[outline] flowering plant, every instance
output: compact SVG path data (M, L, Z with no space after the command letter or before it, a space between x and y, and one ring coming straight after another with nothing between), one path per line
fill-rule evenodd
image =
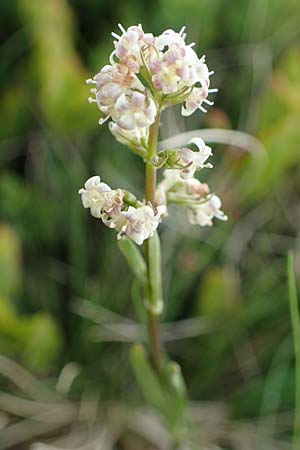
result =
M157 144L161 113L170 106L182 104L181 114L187 117L198 110L206 112L204 105L213 105L207 95L218 91L210 88L210 76L214 73L207 68L204 55L200 59L193 48L194 44L186 44L184 26L179 33L168 29L157 37L144 32L141 25L129 27L126 31L120 24L121 35L113 33L115 47L110 57L110 64L105 66L87 83L93 85L89 101L97 105L101 113L100 124L110 120L109 129L116 139L142 158L146 165L145 182L145 199L138 200L132 193L120 188L113 189L97 176L90 177L80 191L83 206L90 209L91 215L101 220L108 227L116 230L120 248L127 260L144 291L145 307L148 317L149 346L151 357L150 364L143 346L135 346L132 352L132 363L137 378L146 397L165 416L175 443L182 441L185 428L185 390L178 365L169 361L162 347L159 334L159 322L163 307L160 255L160 240L156 231L159 224L168 213L168 205L175 203L184 209L190 223L202 226L211 226L214 219L227 220L221 209L221 202L218 196L211 193L208 185L194 177L196 171L213 166L206 162L213 152L199 136L187 142L195 149L186 148L157 150ZM156 178L158 169L164 169L162 181L157 185ZM134 244L145 246L145 258Z

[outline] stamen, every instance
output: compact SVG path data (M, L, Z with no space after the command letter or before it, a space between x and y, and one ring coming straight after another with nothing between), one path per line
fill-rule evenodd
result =
M86 84L96 84L96 81L92 79L87 79L86 82Z
M215 72L214 71L210 71L208 74L209 76L214 74Z
M112 65L116 62L114 60L115 50L110 54L109 60L111 65Z
M214 103L213 101L210 101L206 99L204 99L203 102L211 106L215 104Z
M123 26L119 23L118 22L118 26L122 32L122 33L126 33L126 31Z
M186 28L186 26L183 26L180 30L178 34L179 34L179 37L180 35L181 37L184 32Z
M93 88L89 90L91 91L89 92L96 94L97 92L97 88Z
M111 35L118 40L121 38L117 33L113 32L111 32Z
M98 125L103 125L110 117L110 115L109 115L104 118L100 118L98 122L100 124Z
M219 91L219 89L218 88L214 88L212 89L208 89L208 93L215 93Z
M199 107L199 108L202 112L207 113L207 111L204 107L200 106Z
M195 46L195 42L193 42L189 44L188 47L192 47L191 48Z
M89 103L97 103L97 100L95 98L91 97L89 97L88 100Z

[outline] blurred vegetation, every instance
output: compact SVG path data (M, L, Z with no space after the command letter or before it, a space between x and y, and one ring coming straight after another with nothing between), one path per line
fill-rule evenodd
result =
M110 136L106 128L97 126L97 109L87 103L88 91L85 81L106 63L112 47L111 33L120 21L125 27L141 22L145 30L155 33L187 24L188 40L196 42L198 53L205 52L209 66L215 70L213 86L220 87L214 106L206 116L196 114L184 121L175 110L163 116L165 138L189 129L210 128L236 129L252 134L261 141L263 147L246 152L229 145L214 145L215 170L210 173L209 184L224 200L224 209L231 219L208 230L190 227L175 209L162 228L166 308L164 321L187 326L186 337L166 343L170 354L182 367L191 398L195 401L227 405L229 418L239 424L255 424L255 438L246 426L241 436L231 430L238 425L228 424L230 431L210 435L220 447L232 450L284 449L290 437L294 402L294 362L286 274L286 255L289 248L299 249L300 197L300 32L300 8L298 0L185 0L155 0L150 4L143 0L110 1L96 0L2 0L0 7L1 64L0 71L1 124L0 129L0 352L37 375L44 386L53 387L62 370L72 360L81 369L70 393L72 399L79 399L87 387L104 401L125 405L138 405L141 399L134 383L129 361L129 345L136 319L135 305L141 302L139 288L135 285L111 233L84 211L77 192L88 176L99 173L111 185L129 188L142 196L143 177L140 162ZM151 448L128 432L119 440L119 449ZM10 382L0 374L0 387L3 392L15 392ZM7 434L4 448L21 448ZM264 435L276 440L262 446ZM128 333L120 333L121 326L128 328ZM299 281L299 259L296 274Z

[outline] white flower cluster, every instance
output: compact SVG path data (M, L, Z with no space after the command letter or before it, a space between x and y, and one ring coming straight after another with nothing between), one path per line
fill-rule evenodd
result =
M164 174L164 178L159 184L156 193L156 204L161 205L165 205L168 203L174 203L184 207L187 213L188 220L192 224L196 224L202 226L212 226L213 224L212 220L216 218L223 221L227 220L227 216L221 210L221 199L216 195L210 193L210 189L206 183L202 183L197 179L193 177L186 178L182 178L178 170L165 170Z
M124 233L139 246L154 233L163 216L167 214L167 203L176 203L182 205L186 210L190 223L203 226L211 225L214 218L224 220L228 219L221 210L221 201L216 195L211 194L207 185L203 184L194 177L196 171L213 165L205 162L213 153L201 138L193 138L187 143L195 146L197 150L187 148L164 150L153 155L150 131L157 130L160 112L171 105L182 104L182 115L188 116L198 109L206 112L203 104L214 104L207 99L208 95L218 89L210 89L210 72L205 62L205 56L199 58L193 49L193 44L186 44L184 28L178 33L172 30L167 30L157 37L144 32L141 25L129 27L126 31L120 24L121 35L113 34L115 48L110 57L110 64L105 66L91 79L87 80L87 84L92 84L90 103L95 102L102 114L100 125L110 118L109 129L119 142L126 145L145 160L147 164L153 166L153 170L165 167L164 178L156 190L155 204L137 201L133 195L121 189L113 190L97 176L90 178L80 190L83 206L90 209L91 215L102 220L107 227L115 229L119 239ZM154 128L150 128L155 121Z
M100 125L110 118L114 121L110 126L110 130L120 142L128 144L134 140L136 145L140 145L150 125L154 122L157 111L157 102L162 109L168 105L185 102L185 106L182 107L182 114L186 116L190 115L198 108L206 113L203 103L214 104L207 99L208 93L217 92L217 89L209 89L210 81L209 77L214 72L209 72L203 55L200 59L192 48L194 44L186 44L184 28L178 33L168 29L156 38L150 33L144 33L141 25L128 27L127 31L119 24L122 34L111 33L115 39L114 44L115 48L110 57L110 65L106 65L92 79L88 79L86 83L96 85L91 90L90 102L95 102L103 115L99 121Z
M124 193L121 189L113 190L105 183L101 182L100 176L93 176L87 180L83 188L78 191L81 196L84 208L90 208L91 215L102 220L105 225L118 231L118 240L124 233L137 244L141 245L143 241L151 236L158 226L162 215L165 213L166 209L165 205L158 206L155 212L151 205L139 205L138 207L130 206L126 202Z

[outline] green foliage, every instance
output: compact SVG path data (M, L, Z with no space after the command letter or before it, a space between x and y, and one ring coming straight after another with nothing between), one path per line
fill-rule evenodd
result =
M45 372L52 368L56 363L62 349L62 339L56 324L49 314L44 313L40 313L29 316L21 316L17 314L10 301L5 300L1 296L0 301L1 314L0 323L0 351L5 354L12 355L17 358L28 368L37 372Z
M239 289L240 289L238 276L236 272L229 267L219 268L221 267L217 267L209 270L209 271L201 281L199 288L199 294L198 298L199 306L199 315L207 316L213 319L224 318L224 316L231 316L237 313L240 308L240 294Z
M75 316L72 311L75 300L82 296L125 319L138 315L145 322L142 291L143 269L142 256L130 241L121 241L122 251L139 281L133 283L130 297L132 278L111 234L83 210L77 192L89 175L99 174L112 186L132 190L131 179L137 196L142 197L143 172L141 162L112 139L108 132L97 126L97 108L87 103L88 91L85 81L107 62L111 46L110 30L117 31L117 21L125 26L142 21L145 30L157 33L164 29L186 26L190 40L196 42L197 51L206 53L209 67L215 71L212 87L219 87L214 106L207 115L195 114L183 122L175 110L161 117L169 137L183 130L203 127L234 128L249 132L262 141L266 154L256 153L253 147L247 154L231 146L211 144L217 164L213 172L202 171L213 191L220 193L229 221L206 230L187 225L186 219L173 210L161 226L166 321L207 320L206 332L192 322L190 338L165 343L172 356L181 363L191 399L223 401L232 407L234 418L243 419L279 414L294 407L294 369L290 330L285 256L288 250L299 246L299 148L300 56L298 43L300 12L298 0L252 1L162 0L152 2L129 0L118 2L71 0L19 0L1 3L0 17L2 44L0 48L1 63L0 194L0 351L36 371L58 376L64 363L77 359L84 367L80 388L91 381L104 399L131 402L132 396L127 343L91 342L91 319ZM185 396L180 374L172 362L166 369L167 399L141 347L132 350L131 361L144 397L177 427ZM114 322L104 329L114 330ZM295 263L296 277L300 274Z
M19 238L12 228L6 225L0 225L0 296L6 298L14 298L20 293L22 281L21 274L21 251Z
M56 323L48 313L42 312L27 316L18 314L12 300L21 294L22 278L21 245L18 236L10 227L2 225L0 228L0 338L0 352L20 358L24 365L39 372L47 370L56 362L62 349L62 339Z
M300 115L299 108L300 96L299 92L300 74L299 70L300 60L300 55L299 51L295 49L291 49L285 56L274 74L271 90L266 92L263 105L262 122L260 126L259 135L268 152L267 155L268 160L263 159L259 160L253 160L243 182L242 188L244 196L253 198L257 200L261 196L266 195L279 184L281 178L288 169L298 164L300 159L300 155L298 147L299 137L299 127Z
M144 260L140 252L137 247L132 240L125 238L118 241L118 245L126 260L128 264L135 276L137 280L142 287L145 285L146 277L146 265Z
M41 108L48 122L56 129L62 132L86 130L94 124L92 111L87 102L87 91L84 82L86 74L78 57L75 52L73 39L74 31L74 23L72 14L65 0L44 0L42 9L38 0L19 0L20 10L26 23L30 39L34 44L32 67L35 84L32 89L38 89L40 93L39 98Z

